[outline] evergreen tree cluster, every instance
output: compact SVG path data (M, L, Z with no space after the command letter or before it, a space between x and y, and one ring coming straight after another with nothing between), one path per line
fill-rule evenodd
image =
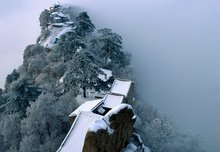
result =
M108 31L108 35L101 33L95 34L95 27L90 18L86 12L82 12L77 15L71 14L72 18L75 16L74 20L77 27L71 31L64 33L53 47L50 48L42 46L40 41L36 44L29 45L25 48L23 58L23 63L19 68L14 70L7 76L4 90L0 90L0 152L52 152L56 151L67 133L70 127L68 116L78 105L76 98L82 88L84 92L88 89L100 90L102 83L98 77L99 74L104 74L99 68L107 68L115 73L118 68L125 69L130 66L129 59L125 65L119 62L128 59L128 54L122 52L122 41L120 36L109 29L102 29L102 31ZM51 32L53 32L53 28L49 29L48 24L50 21L50 11L44 10L40 15L40 24L42 31L40 37L45 40L49 38ZM117 42L119 46L110 47L116 34L121 40ZM121 73L119 78L127 78L127 75ZM120 57L113 59L113 54L118 54ZM107 45L108 49L106 54L104 49ZM107 64L103 58L108 59ZM63 82L59 81L63 78ZM48 30L47 34L44 33ZM96 48L94 50L94 44Z

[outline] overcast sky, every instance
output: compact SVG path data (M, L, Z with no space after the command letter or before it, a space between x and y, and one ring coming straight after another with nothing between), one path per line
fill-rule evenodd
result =
M124 40L124 49L133 54L133 63L136 71L137 83L139 87L139 91L145 101L150 103L159 109L159 111L171 115L179 127L187 131L200 134L204 142L203 146L211 150L220 151L220 146L219 142L220 136L220 72L219 68L220 62L220 2L217 0L130 0L69 0L69 2L87 9L92 19L98 27L107 27L111 28L122 36ZM57 2L52 0L45 0L41 2L37 0L8 0L0 4L0 31L1 35L0 40L0 86L3 86L7 74L22 63L22 58L24 47L31 43L34 43L40 31L39 28L38 17L41 11L52 3ZM62 2L68 2L67 0Z

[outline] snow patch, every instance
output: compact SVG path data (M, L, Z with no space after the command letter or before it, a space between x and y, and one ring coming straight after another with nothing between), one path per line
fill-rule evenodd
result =
M59 79L59 83L62 84L64 81L64 76L63 76Z
M76 53L77 51L79 53L82 49L81 45L78 49L77 47Z

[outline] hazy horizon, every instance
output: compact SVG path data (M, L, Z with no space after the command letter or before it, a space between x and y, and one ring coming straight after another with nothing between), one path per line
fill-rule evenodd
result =
M196 134L200 134L204 142L203 147L210 151L220 151L220 145L217 143L220 136L219 130L220 126L219 110L220 104L220 72L218 71L220 51L220 29L220 11L218 7L220 3L216 0L207 1L203 0L186 1L174 0L169 0L165 2L161 0L153 1L155 0L118 1L114 0L109 2L98 0L92 2L84 0L69 1L70 4L78 5L88 10L90 16L97 27L108 27L123 36L124 49L133 54L133 61L140 93L144 100L159 109L159 112L170 114L180 129ZM51 4L58 1L49 0L42 2L22 0L18 2L14 2L10 0L0 5L0 32L2 36L0 40L0 53L2 54L0 62L0 86L3 87L6 75L19 66L22 62L23 49L30 43L34 43L40 31L38 19L40 12ZM62 2L68 2L68 0Z

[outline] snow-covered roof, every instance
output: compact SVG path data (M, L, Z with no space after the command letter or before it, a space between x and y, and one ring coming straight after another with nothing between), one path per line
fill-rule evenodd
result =
M87 101L81 105L74 111L69 115L69 117L78 115L80 112L85 111L91 111L95 108L102 103L102 99L96 99L98 100Z
M71 21L66 21L68 22L64 22L69 25L73 25L75 23Z
M54 16L58 14L58 12L55 12L51 13L52 16Z
M62 18L58 16L59 17L54 17L55 20L60 20Z
M112 76L112 71L110 70L100 68L100 70L105 74L99 74L98 77L99 79L105 82L109 80Z
M76 119L71 127L71 128L68 133L57 152L71 152L69 151L76 152L82 152L85 138L87 132L91 124L97 120L101 118L101 116L93 113L91 112L80 112Z
M66 15L60 12L54 12L50 14L53 16L60 17L66 17Z
M110 108L112 108L122 103L123 103L124 97L122 95L118 95L106 94L103 100L103 107Z
M66 17L66 15L64 15L64 14L59 12L57 15L60 17Z
M66 25L63 23L53 23L52 25L57 27L61 27Z
M115 79L113 83L111 88L110 93L124 95L126 98L128 94L131 86L133 82L129 80L121 80Z

